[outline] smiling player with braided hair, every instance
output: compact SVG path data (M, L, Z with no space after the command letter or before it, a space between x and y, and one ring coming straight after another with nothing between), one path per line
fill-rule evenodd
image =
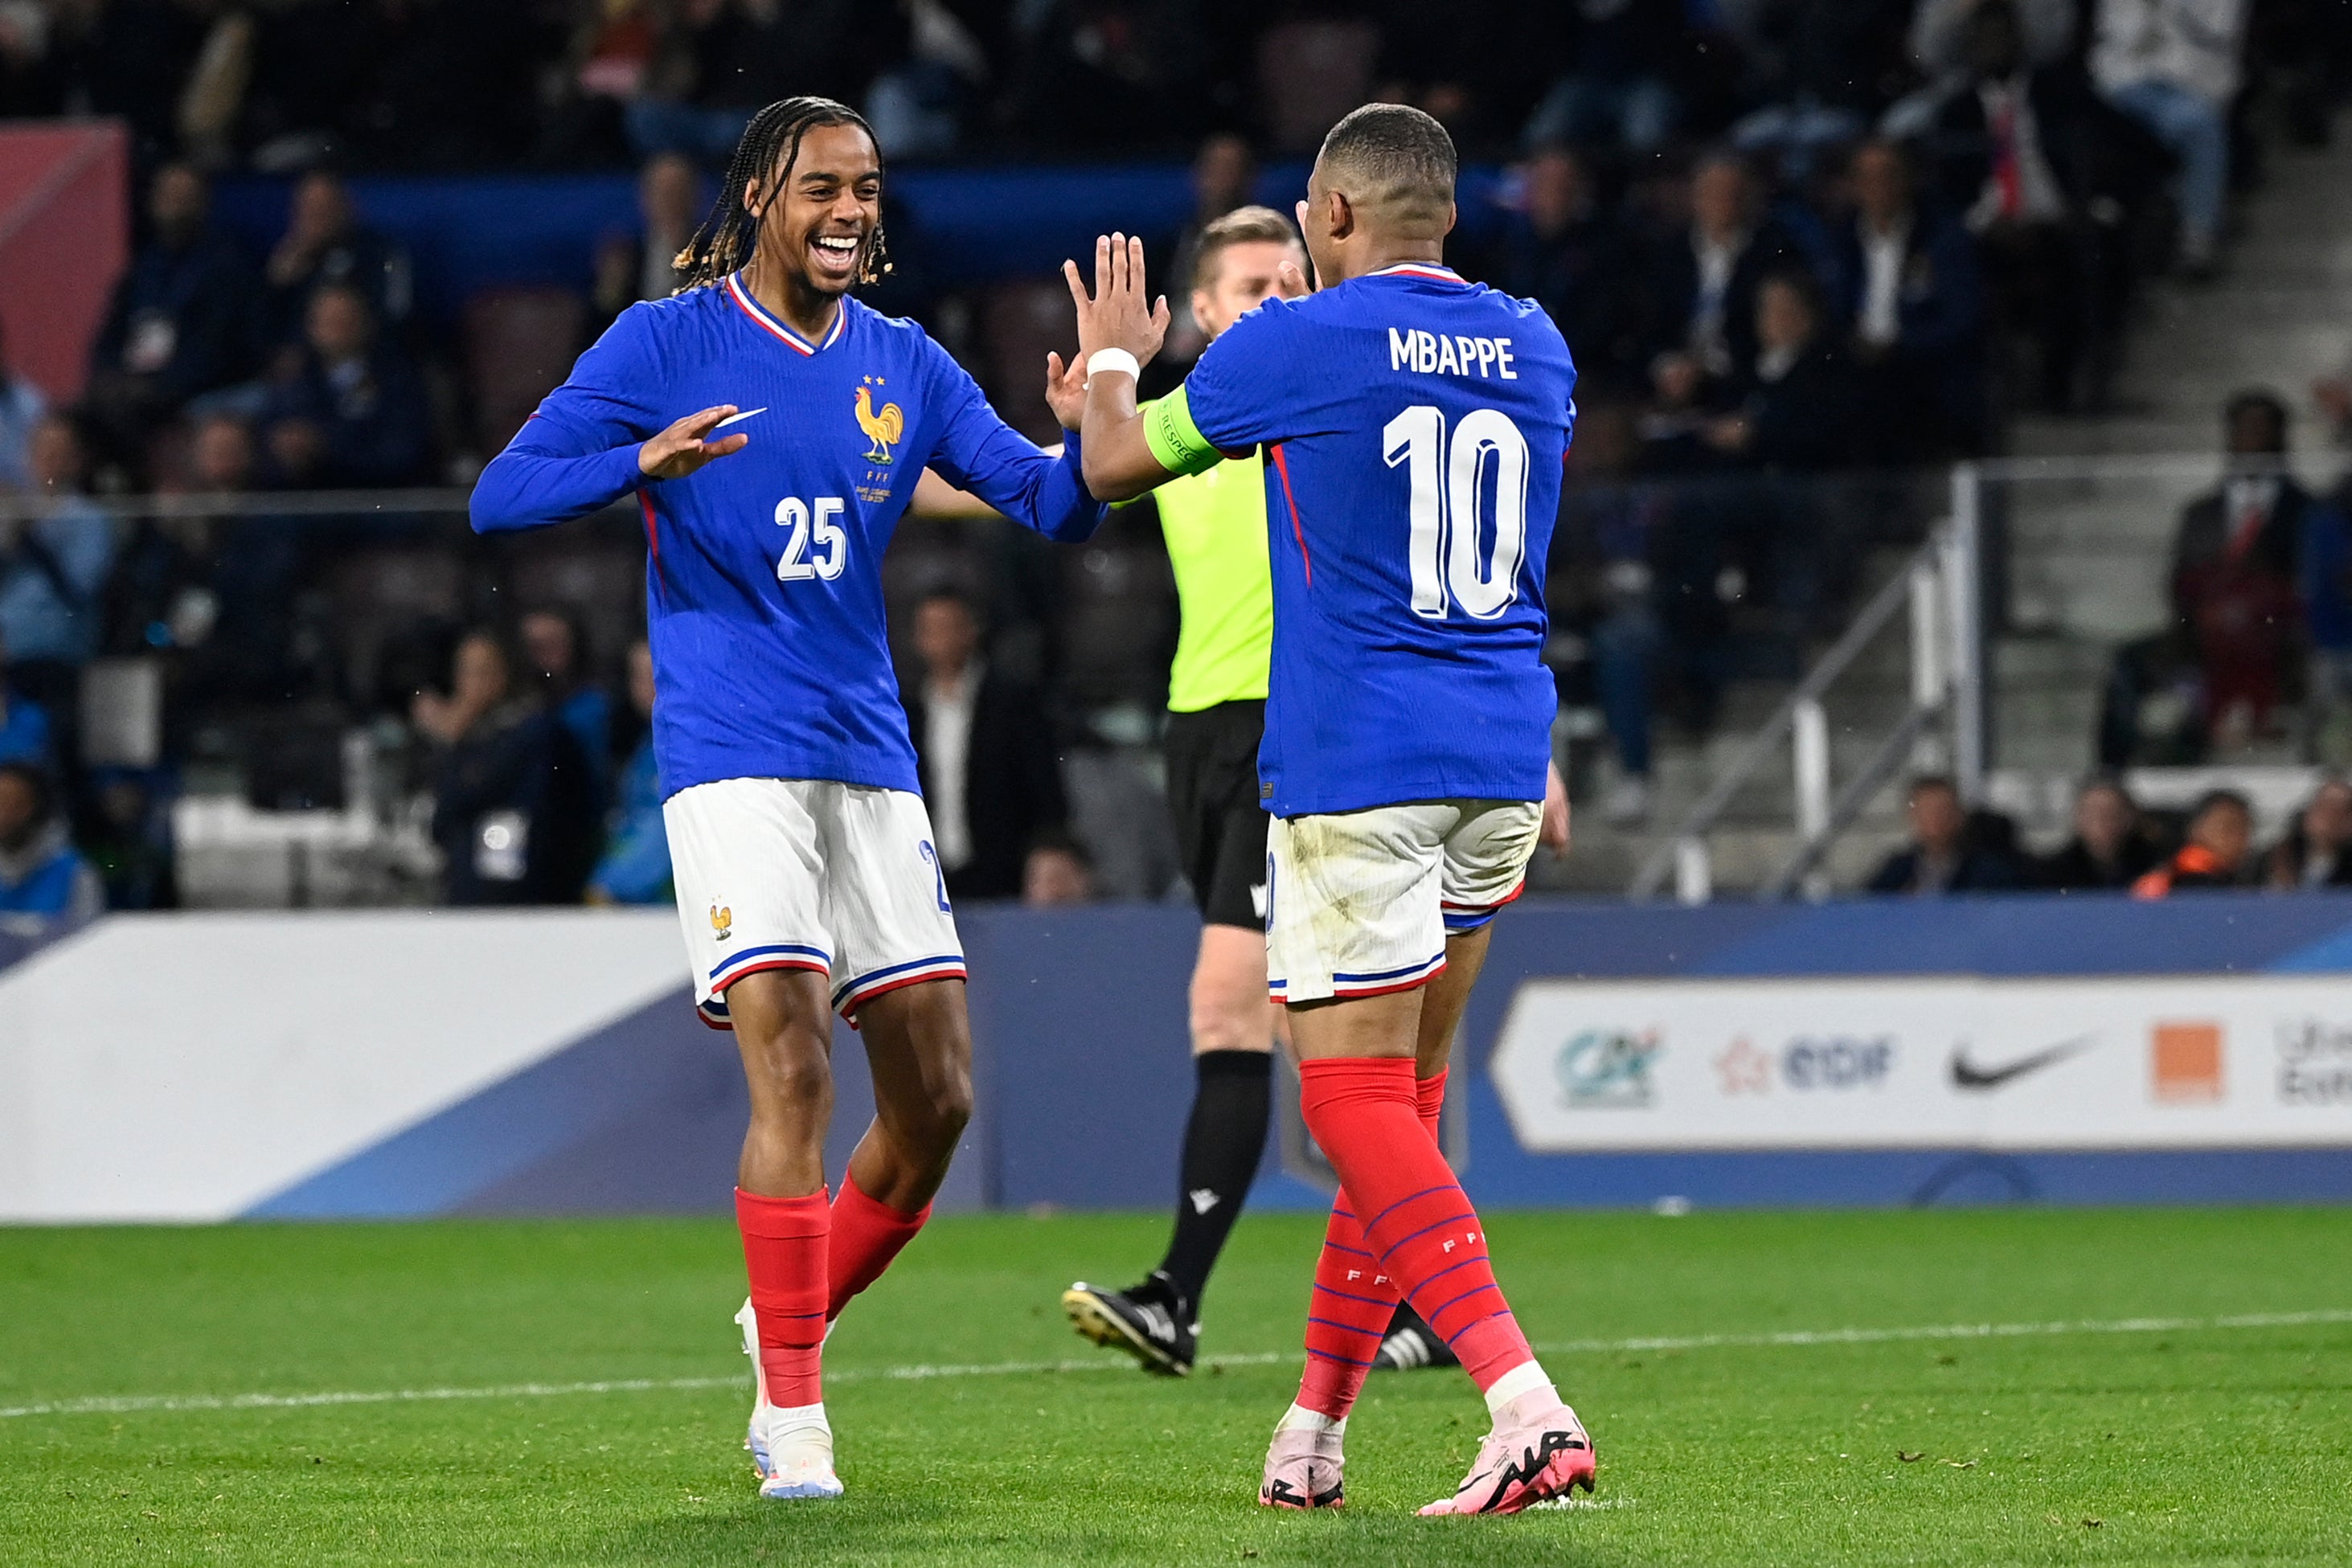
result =
M849 295L887 269L880 214L883 172L874 136L857 113L824 98L795 98L762 109L746 129L712 214L678 257L679 293L625 310L484 473L471 500L480 532L551 526L635 496L646 528L648 623L657 693L653 723L680 912L699 1012L736 1035L751 1101L735 1198L751 1291L740 1321L756 1378L749 1441L768 1499L840 1497L819 1374L824 1334L849 1299L873 1281L923 1224L971 1111L971 1071L963 964L889 656L881 577L882 554L927 465L1018 522L1058 540L1090 537L1104 513L1084 488L1076 434L1053 457L1003 424L969 376L914 323L883 317ZM829 1048L835 1009L861 1028L878 1112L828 1200L823 1153L833 1098ZM1047 399L1073 434L1084 410L1083 371L1049 354Z

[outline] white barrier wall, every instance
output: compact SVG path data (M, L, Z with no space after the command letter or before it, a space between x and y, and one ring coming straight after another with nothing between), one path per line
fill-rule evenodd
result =
M1529 1152L1956 1147L2019 1151L2352 1146L2352 982L2329 975L2173 977L1529 981L1517 993L1491 1064L1495 1082L1517 1139Z
M0 974L0 1221L226 1218L541 1060L686 983L674 914L583 912L192 914L111 916Z

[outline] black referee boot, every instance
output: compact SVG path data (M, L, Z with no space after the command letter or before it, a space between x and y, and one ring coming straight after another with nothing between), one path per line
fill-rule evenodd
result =
M1196 1358L1198 1329L1192 1309L1162 1272L1156 1270L1143 1283L1123 1291L1076 1282L1062 1295L1062 1303L1076 1333L1093 1343L1132 1354L1146 1371L1164 1375L1189 1375Z
M1420 1317L1409 1303L1401 1301L1372 1363L1376 1370L1404 1370L1460 1365L1459 1359L1449 1344Z

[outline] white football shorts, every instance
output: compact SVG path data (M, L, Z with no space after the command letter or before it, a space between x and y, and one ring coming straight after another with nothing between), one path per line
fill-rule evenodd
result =
M833 1005L853 1023L859 1005L885 992L924 980L965 977L965 965L926 810L920 797L906 791L824 780L740 778L692 786L671 796L663 807L678 905L699 1013L714 1027L730 1028L725 991L742 976L774 969L802 969L829 976Z
M1521 892L1540 828L1539 802L1450 800L1273 820L1269 825L1268 985L1274 1001L1293 1002L1379 995L1423 985L1444 968L1445 937L1477 929Z

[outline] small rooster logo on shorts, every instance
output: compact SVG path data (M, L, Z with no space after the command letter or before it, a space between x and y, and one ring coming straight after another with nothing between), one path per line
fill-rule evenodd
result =
M731 936L732 916L731 908L714 904L710 906L709 919L717 939L721 942L729 940Z

